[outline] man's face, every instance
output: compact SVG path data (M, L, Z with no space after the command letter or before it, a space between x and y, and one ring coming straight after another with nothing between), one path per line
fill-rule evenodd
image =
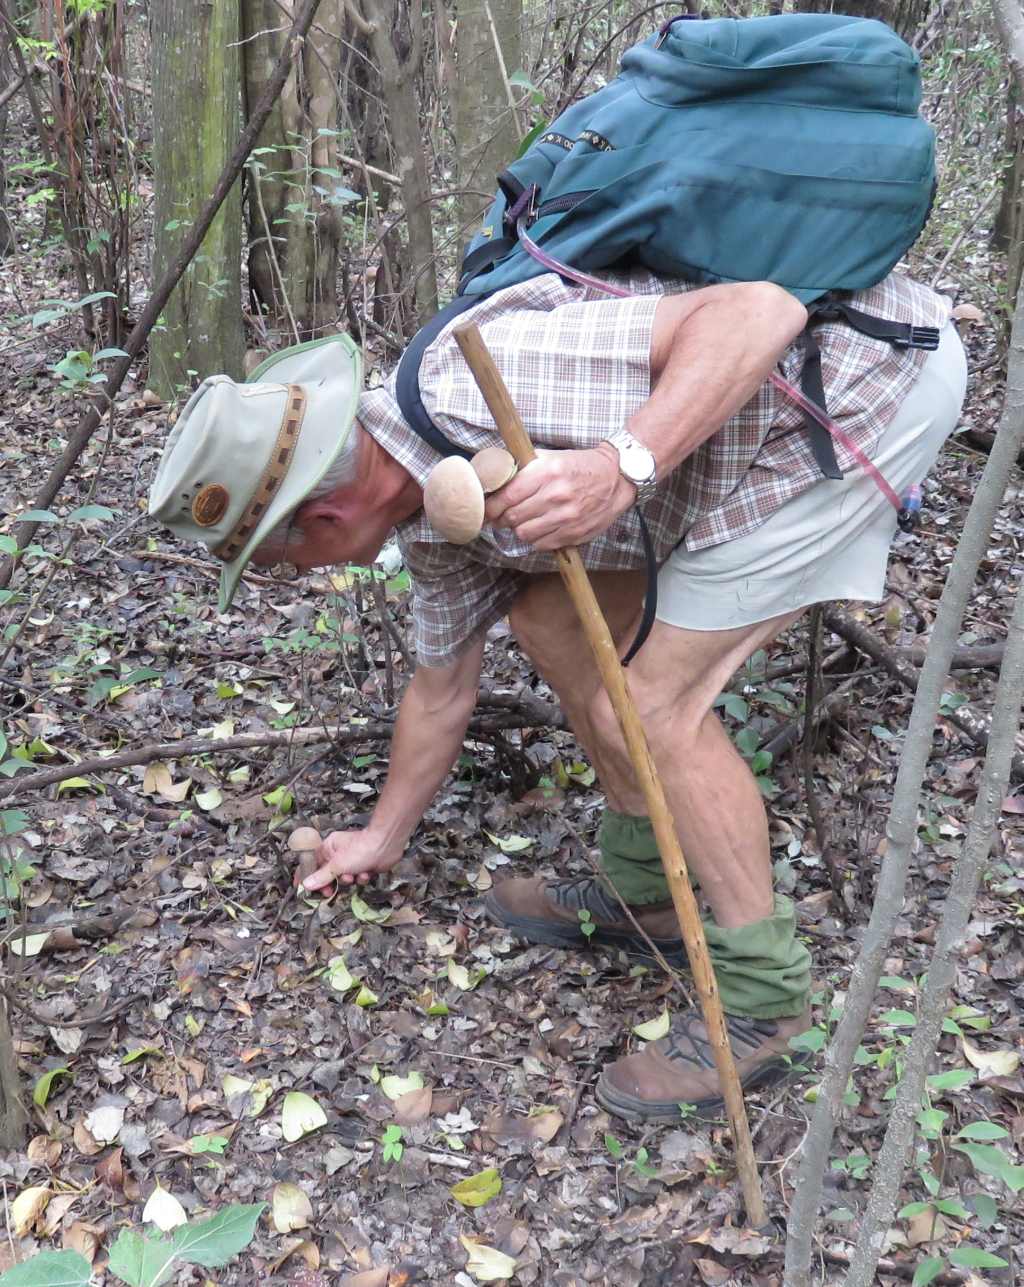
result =
M357 485L339 488L328 496L303 504L294 515L287 549L261 546L251 561L260 566L270 566L282 562L291 563L301 574L316 568L353 564L367 566L376 559L390 532L392 525L388 517L367 503L367 490Z

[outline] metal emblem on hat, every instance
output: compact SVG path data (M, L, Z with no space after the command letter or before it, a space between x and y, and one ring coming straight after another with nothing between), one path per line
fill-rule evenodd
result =
M228 508L230 496L226 488L219 484L211 484L204 487L194 498L192 504L192 515L196 523L203 527L211 526L217 523Z

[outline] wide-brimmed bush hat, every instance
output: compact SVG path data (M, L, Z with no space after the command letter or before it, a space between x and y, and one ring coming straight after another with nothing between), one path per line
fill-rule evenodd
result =
M263 361L242 384L225 375L209 376L196 390L180 414L167 441L149 495L149 513L181 538L202 541L224 564L220 579L219 612L227 610L247 563L265 536L303 501L328 470L350 435L362 384L361 351L348 335L338 334L282 350Z

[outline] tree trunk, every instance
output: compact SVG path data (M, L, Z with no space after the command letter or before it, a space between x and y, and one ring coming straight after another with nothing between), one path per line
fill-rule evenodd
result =
M1021 109L1019 93L1015 83L1011 78L1007 101L1007 121L1004 150L1012 160L1003 173L1000 207L995 222L991 240L995 248L1007 254L1007 299L1011 305L1016 300L1024 266L1024 113ZM1005 339L1009 339L1009 318L1005 326Z
M837 11L849 16L877 19L892 27L900 36L909 41L924 24L928 17L931 0L844 0L839 8L830 0L795 0L794 12L806 12L829 13Z
M155 188L153 280L159 280L174 257L185 233L212 189L239 135L239 0L162 0L151 8L154 127L153 154ZM240 305L241 199L237 183L217 216L197 256L164 309L162 328L155 329L150 344L150 383L164 398L172 398L208 373L221 372L242 377L244 344Z
M520 142L520 126L510 102L507 78L521 68L521 0L458 0L456 39L457 74L455 79L453 111L458 183L461 189L494 190L496 176L514 159ZM465 229L462 240L467 240L486 205L481 199L463 192L458 201L459 228Z
M21 1095L19 1084L16 1058L6 1002L0 999L0 1150L15 1150L24 1147L28 1116Z
M406 280L412 282L418 321L422 324L437 310L437 288L426 150L422 138L416 80L421 65L423 46L422 11L419 0L414 0L408 7L408 23L402 20L407 7L395 0L388 6L371 6L364 1L364 9L372 51L380 74L395 156L393 168L401 180L407 235L408 259Z
M250 293L258 313L287 329L291 340L313 338L335 324L337 317L337 280L343 198L339 172L332 164L338 120L337 84L343 48L344 0L322 0L318 21L304 45L269 123L262 133L246 179ZM242 8L244 43L244 92L246 104L257 101L286 35L280 28L282 11L292 14L295 0L249 0Z

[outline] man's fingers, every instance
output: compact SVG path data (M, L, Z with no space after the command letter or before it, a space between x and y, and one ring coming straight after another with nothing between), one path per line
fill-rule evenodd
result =
M335 877L329 867L325 865L304 879L302 883L302 889L312 892L325 887L334 883Z

